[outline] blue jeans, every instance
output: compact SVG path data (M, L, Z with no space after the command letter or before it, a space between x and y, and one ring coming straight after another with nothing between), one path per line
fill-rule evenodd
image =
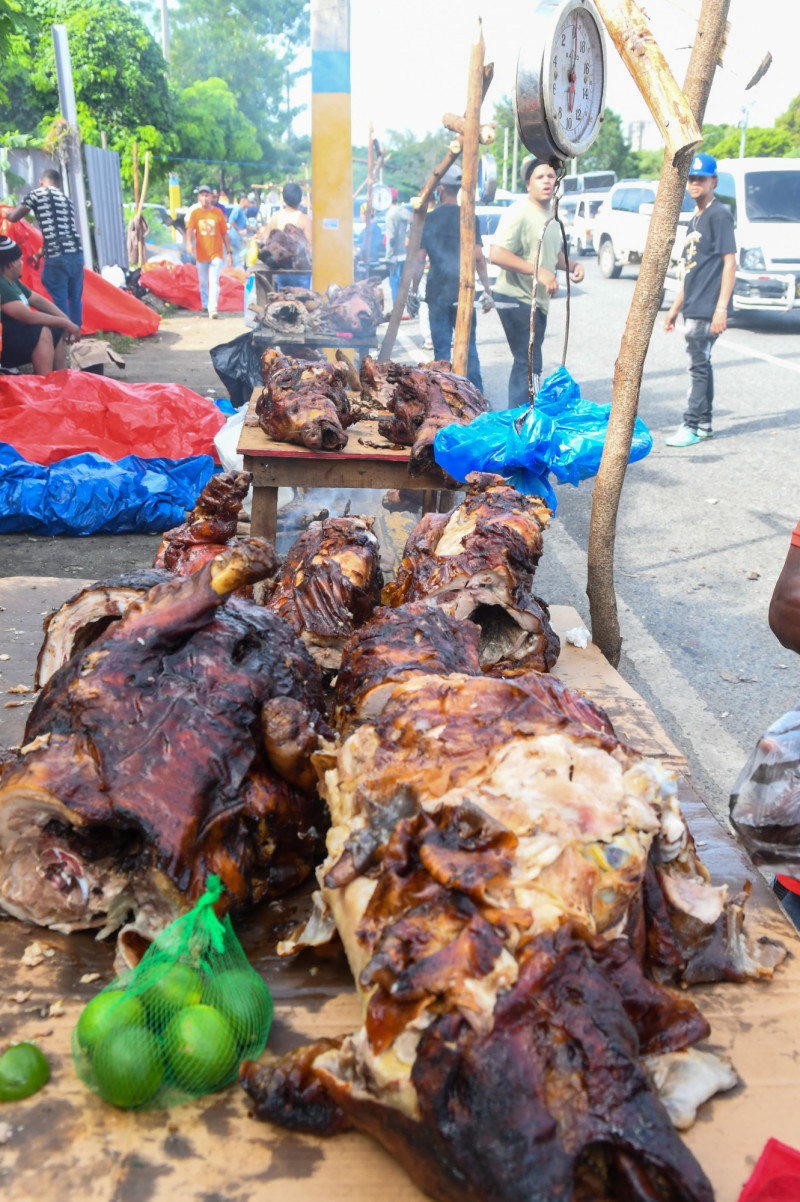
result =
M42 283L49 293L55 305L70 318L73 323L79 327L82 323L82 297L84 274L84 255L80 252L50 257L45 257L41 275Z
M714 390L711 352L718 335L711 334L711 321L702 319L689 318L684 321L684 326L690 381L690 385L684 417L684 424L694 430L700 426L711 429Z
M513 359L508 388L508 408L515 408L529 403L528 374L528 349L530 333L530 303L495 292L494 299L500 305L514 304L512 308L498 307L497 311L506 336ZM542 348L548 316L537 307L532 362L533 375L541 375L543 365Z
M201 307L210 313L217 312L219 291L219 284L223 261L222 257L216 257L209 261L197 261L197 268L201 299Z
M457 305L448 303L438 304L428 305L431 336L433 343L435 360L451 360L453 337L457 313ZM483 392L483 385L476 344L476 315L473 311L468 348L467 378L479 391Z
M389 281L393 303L396 301L400 283L405 264L405 258L398 261L393 265L392 270L389 276Z

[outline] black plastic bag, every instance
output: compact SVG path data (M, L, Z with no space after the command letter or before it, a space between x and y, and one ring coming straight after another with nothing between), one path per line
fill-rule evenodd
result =
M232 404L238 409L248 404L254 389L263 386L261 359L260 351L253 345L253 331L248 331L229 342L211 348L210 353L214 368L228 392Z

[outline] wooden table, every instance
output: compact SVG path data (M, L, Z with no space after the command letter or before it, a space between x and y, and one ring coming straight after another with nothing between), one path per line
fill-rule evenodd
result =
M82 1007L112 976L113 947L81 934L64 936L0 916L0 1041L34 1039L50 1059L53 1074L47 1088L23 1102L0 1105L0 1199L10 1202L188 1202L425 1202L399 1165L377 1143L355 1132L324 1140L295 1134L248 1118L248 1100L238 1085L167 1112L119 1112L83 1087L71 1064L69 1037ZM765 934L782 939L793 953L770 982L698 987L690 991L713 1028L706 1046L731 1058L742 1084L704 1104L693 1128L683 1137L711 1179L719 1202L734 1202L769 1136L800 1147L800 1017L800 942L736 840L716 820L684 776L680 786L681 803L714 881L727 880L734 891L752 881L751 918ZM354 1030L361 1022L359 1005L344 958L325 959L307 952L288 962L275 956L275 940L308 909L308 888L257 910L237 928L250 960L269 983L276 1007L268 1048L278 1054L309 1040ZM620 736L684 774L687 765L644 702L591 644L584 651L565 644L556 672L569 685L581 688L607 708ZM0 650L11 657L0 664L2 691L19 684L31 685L43 614L89 582L54 578L0 579ZM3 746L19 740L29 705L1 708ZM552 606L553 624L560 635L581 622L574 609ZM22 963L23 952L35 939L48 955L32 969Z
M252 534L276 540L278 488L283 486L333 489L410 489L423 491L423 512L446 511L454 505L453 494L445 489L444 474L439 471L410 477L408 470L410 449L392 447L379 435L376 421L360 421L347 429L348 442L340 452L316 452L294 445L269 439L261 428L255 415L255 404L261 390L256 388L251 399L237 450L243 457L243 469L253 473Z

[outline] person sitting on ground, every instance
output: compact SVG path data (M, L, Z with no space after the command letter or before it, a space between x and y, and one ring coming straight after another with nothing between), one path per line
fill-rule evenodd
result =
M2 321L2 352L0 356L0 365L5 368L15 368L31 363L35 374L42 375L66 368L66 343L80 340L80 328L64 313L45 297L33 292L20 281L23 265L23 253L20 246L7 237L0 237L0 317Z

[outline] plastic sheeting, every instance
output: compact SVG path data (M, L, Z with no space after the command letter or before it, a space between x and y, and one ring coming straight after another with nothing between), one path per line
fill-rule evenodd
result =
M87 336L101 331L121 333L133 337L145 337L158 331L161 317L136 297L122 291L93 271L85 269L84 278L82 334ZM0 233L5 234L22 247L24 259L22 282L34 291L52 299L41 281L41 265L37 270L30 261L32 255L42 248L42 236L39 230L26 221L10 223L2 215L9 210L7 206L0 206Z
M51 466L44 466L26 461L12 446L0 442L0 533L27 532L54 535L84 536L96 533L133 533L161 532L181 523L212 475L214 464L210 456L199 456L175 461L127 456L114 463L91 452L66 458Z
M156 266L144 265L139 283L162 299L182 308L197 311L202 310L197 270L195 264L174 264L161 262ZM244 313L244 287L245 273L239 269L232 268L221 271L218 311Z
M449 425L436 433L434 445L435 461L454 478L463 482L470 471L499 473L521 492L540 495L555 512L557 500L549 479L550 473L558 481L576 485L598 472L606 435L611 405L600 405L582 398L578 386L563 366L548 377L537 394L533 410L527 405L513 409L482 414L467 425ZM629 464L645 457L652 448L652 435L638 416L635 424Z
M179 459L199 455L214 455L214 437L225 421L214 403L178 384L143 383L129 384L86 372L60 371L43 377L30 375L0 377L0 441L11 444L27 461L48 465L75 453L92 452L114 461L131 454L151 458Z

